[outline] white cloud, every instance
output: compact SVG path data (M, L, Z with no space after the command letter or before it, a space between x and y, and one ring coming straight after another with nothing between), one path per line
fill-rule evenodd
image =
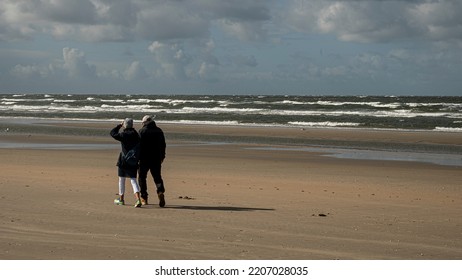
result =
M322 0L304 1L293 0L286 8L284 12L279 13L279 20L300 32L318 32L336 35L340 40L356 42L390 42L415 38L434 41L462 40L462 29L461 24L462 2L457 0L445 0L435 1L431 0L409 1L326 1Z
M198 73L199 77L202 79L210 82L214 82L219 80L219 69L218 65L204 62L202 63L201 64Z
M73 48L63 48L62 53L62 58L53 60L50 64L41 63L27 64L15 64L8 72L13 76L20 79L27 79L28 81L39 80L44 80L55 79L59 80L68 79L75 79L96 78L96 67L86 62L85 54L77 49ZM49 61L50 57L50 54L42 52L32 51L13 51L7 53L11 55L18 55L22 57L26 57L28 61L39 61L37 62Z
M37 27L35 26L24 24L26 22L34 21L30 14L23 12L20 6L20 2L10 1L2 1L0 4L0 41L7 41L26 40L31 38L36 31Z
M15 38L31 37L41 34L51 34L62 39L68 39L90 41L131 41L139 39L151 41L160 41L174 39L206 38L210 36L210 30L215 21L225 20L227 30L239 38L245 40L258 40L265 36L265 31L262 27L262 23L270 19L268 2L260 0L248 1L219 1L215 0L187 1L139 0L47 0L3 0L0 4L0 39L7 40Z
M218 58L214 55L215 49L215 44L213 40L206 41L201 47L202 51L202 55L198 59L202 61L197 72L197 76L202 80L209 82L217 82L220 78L220 68L221 66ZM196 75L194 72L192 75Z
M425 36L431 40L438 41L456 40L461 41L462 39L462 1L454 0L448 0L446 1L437 1L439 2L428 1L428 3L422 3L410 8L409 13L411 20L415 21L417 24L426 27L422 30Z
M129 81L138 80L142 80L148 77L148 75L146 71L143 66L142 67L139 61L134 61L128 66L124 73L124 78Z
M85 54L77 49L71 48L65 47L67 48L63 48L63 57L64 61L63 68L68 71L69 76L73 78L96 78L96 67L87 63L86 61Z
M47 68L45 68L35 65L22 65L18 64L11 70L11 74L16 77L22 79L27 79L44 78L48 76L49 76L49 72Z
M160 74L169 78L181 80L189 79L187 78L185 67L192 62L192 57L185 53L182 45L176 43L168 44L162 43L158 41L154 41L149 47L149 51L153 54L155 59L161 67L162 71Z

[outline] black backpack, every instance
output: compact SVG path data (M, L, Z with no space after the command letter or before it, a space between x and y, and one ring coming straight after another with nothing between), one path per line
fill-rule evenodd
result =
M138 165L139 157L140 153L139 144L138 144L130 150L125 154L122 151L122 157L123 165L130 167L137 167Z

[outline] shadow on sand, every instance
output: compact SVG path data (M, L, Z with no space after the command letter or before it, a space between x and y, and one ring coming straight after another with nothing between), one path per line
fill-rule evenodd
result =
M243 207L223 206L199 206L187 205L189 206L183 205L168 205L164 207L167 208L173 209L192 210L199 210L220 211L272 211L276 210L272 208L257 208Z

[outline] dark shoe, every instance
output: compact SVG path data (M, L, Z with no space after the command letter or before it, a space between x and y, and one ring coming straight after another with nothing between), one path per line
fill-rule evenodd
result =
M160 207L164 207L165 205L165 201L164 194L162 193L158 193L159 201L159 205Z
M146 198L147 199L141 198L141 204L144 205L148 205L148 199Z

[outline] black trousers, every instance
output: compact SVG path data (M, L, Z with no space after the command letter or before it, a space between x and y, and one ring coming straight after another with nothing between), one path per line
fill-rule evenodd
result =
M156 185L157 193L164 193L165 191L164 185L161 173L161 169L162 161L157 161L155 162L140 162L139 173L139 178L138 178L140 189L140 194L143 199L148 199L147 184L147 176L149 170Z

